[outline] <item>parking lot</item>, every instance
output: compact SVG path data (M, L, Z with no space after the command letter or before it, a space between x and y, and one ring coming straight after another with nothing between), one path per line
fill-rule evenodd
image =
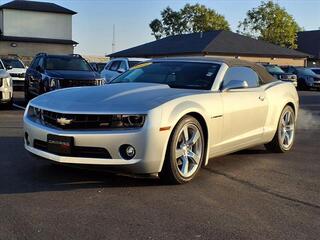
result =
M319 239L320 229L320 125L320 93L314 92L299 92L301 107L294 150L286 154L273 154L266 152L263 146L211 160L208 166L200 172L199 176L189 184L178 186L164 186L155 178L132 177L113 174L107 172L65 167L52 165L48 162L35 160L23 149L22 110L17 108L0 111L0 239L258 239ZM23 105L22 91L15 94L15 104Z

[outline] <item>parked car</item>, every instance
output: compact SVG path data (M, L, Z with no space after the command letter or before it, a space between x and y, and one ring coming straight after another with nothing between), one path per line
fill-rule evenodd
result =
M298 82L298 88L302 90L308 90L312 88L317 88L319 91L320 87L320 75L316 74L315 72L308 68L303 67L285 66L283 67L281 67L285 72L298 75L297 76Z
M263 64L263 65L270 74L276 78L282 81L286 81L291 82L296 88L297 86L297 76L294 74L284 72L279 66L272 64Z
M314 68L310 68L315 74L320 75L320 68L316 68L312 67Z
M24 87L25 74L27 69L27 68L22 61L18 58L6 57L8 58L3 58L1 59L8 73L9 73L12 78L13 83L13 87Z
M104 68L106 64L107 63L97 62L90 62L91 66L98 72L101 73L101 72Z
M75 54L69 55L52 55L41 53L36 56L32 62L26 73L25 84L25 98L28 102L32 97L54 90L62 88L85 86L96 86L105 84L105 80L100 77L99 73L95 72L89 63L79 55Z
M149 59L141 58L115 58L108 62L105 67L101 72L101 77L105 78L106 82L108 83L115 78L137 64L147 60Z
M209 158L218 156L264 143L268 150L275 152L286 152L291 149L295 138L295 126L299 100L295 87L290 83L276 80L260 65L236 59L203 58L176 58L156 59L136 66L115 79L110 84L97 88L66 89L49 93L34 99L28 105L24 116L25 148L33 154L59 163L105 165L136 173L159 173L160 178L166 182L182 184L192 180L200 168L208 163Z
M8 72L4 69L4 67L0 62L0 104L5 104L9 106L13 105L12 104L13 92L12 80L11 77Z

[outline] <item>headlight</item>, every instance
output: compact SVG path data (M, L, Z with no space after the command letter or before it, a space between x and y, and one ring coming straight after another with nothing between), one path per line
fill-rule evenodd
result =
M98 78L100 79L96 79L96 84L97 86L104 85L107 83L105 78Z
M309 81L314 81L314 78L310 76L308 76L307 79Z
M145 121L145 115L113 115L112 120L111 126L109 127L120 128L139 128L143 126Z
M8 78L3 78L3 87L7 87L7 88L12 86L12 81L11 77L6 77Z
M54 78L50 78L49 81L49 86L50 90L60 89L58 88L60 88L60 79Z
M29 106L27 113L27 115L28 117L33 119L36 120L41 118L41 109L31 106Z

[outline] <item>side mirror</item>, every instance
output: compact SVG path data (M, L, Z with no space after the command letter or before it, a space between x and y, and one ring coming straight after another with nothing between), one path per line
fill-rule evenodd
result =
M36 68L36 72L37 71L41 73L43 72L43 68L42 67L38 65Z
M122 68L120 68L116 71L119 73L124 73L126 70Z
M247 81L243 80L232 80L228 82L226 86L224 86L222 90L223 92L233 89L239 89L248 88L248 84Z
M11 70L13 67L10 65L6 65L5 67L7 70Z

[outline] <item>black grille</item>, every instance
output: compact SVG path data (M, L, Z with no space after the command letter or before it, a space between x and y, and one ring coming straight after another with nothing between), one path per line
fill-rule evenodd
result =
M25 74L23 73L10 73L11 78L12 77L25 78Z
M99 115L77 114L65 114L53 112L51 111L43 110L42 113L42 121L43 121L45 125L53 126L60 129L105 129L110 128L112 121L113 116L111 115Z
M97 158L110 159L112 158L110 154L107 150L103 148L93 147L73 146L72 150L70 155L59 155L62 156L76 157L93 158ZM47 142L35 139L34 142L34 148L44 151L51 153L48 151L48 147ZM54 154L58 155L55 153L54 153Z
M97 85L97 81L95 80L74 80L62 79L64 80L60 80L60 87L63 88L71 87L84 86L95 86Z

